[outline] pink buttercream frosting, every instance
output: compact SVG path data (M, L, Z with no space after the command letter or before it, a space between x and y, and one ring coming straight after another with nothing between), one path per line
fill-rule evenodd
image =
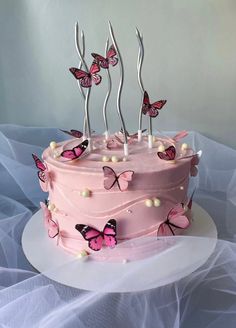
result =
M135 140L129 146L129 157L124 161L123 146L112 149L107 149L103 136L93 138L94 150L90 153L86 151L81 158L71 161L61 157L54 157L54 151L60 154L64 150L71 149L80 143L79 138L59 143L56 149L47 148L42 155L47 168L51 183L47 185L50 203L56 206L52 212L52 218L58 222L60 232L58 238L58 244L68 251L75 254L85 250L100 258L103 251L95 252L88 248L88 243L75 228L76 224L88 225L102 231L108 220L112 218L117 221L117 236L118 244L136 237L156 235L158 227L166 218L171 208L178 203L186 204L189 179L193 150L187 149L182 155L180 145L176 144L177 155L174 163L162 160L157 155L157 147L159 143L154 143L153 149L148 149L146 140L139 142ZM127 170L135 171L126 191L120 191L117 185L109 190L104 189L104 179L103 166L110 166L118 175ZM146 206L146 199L158 199L160 204L150 207ZM117 162L102 162L103 156L111 157L115 156L120 160ZM82 197L81 192L86 189L90 190L89 197ZM46 191L43 185L42 190ZM123 255L127 258L128 254Z

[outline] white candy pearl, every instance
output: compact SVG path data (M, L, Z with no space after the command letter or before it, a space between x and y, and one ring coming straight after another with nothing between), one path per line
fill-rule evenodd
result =
M180 186L180 190L184 190L184 187L182 186Z
M111 159L107 156L103 156L102 159L103 162L109 162L110 160Z
M127 157L123 157L122 161L125 162L127 161Z
M159 207L161 204L161 203L160 199L156 198L154 198L153 201L155 207Z
M181 146L181 150L183 150L183 151L187 149L188 147L187 143L183 143Z
M123 259L122 262L122 264L125 264L129 261L127 259Z
M158 151L161 152L165 151L165 148L163 144L162 144L158 146Z
M145 201L145 205L148 207L152 207L153 205L153 201L150 199L146 199Z
M55 211L56 207L53 203L50 203L48 206L49 211Z
M81 259L87 257L89 255L87 251L86 250L82 250L81 252L77 254L77 258Z
M119 160L119 158L118 157L114 155L114 156L111 157L111 161L114 163L118 162Z
M50 148L53 150L57 148L57 143L55 141L51 141L50 144Z
M56 158L60 157L60 153L58 151L54 151L53 153L53 157Z
M81 192L81 196L86 198L91 196L91 191L87 188L86 188Z

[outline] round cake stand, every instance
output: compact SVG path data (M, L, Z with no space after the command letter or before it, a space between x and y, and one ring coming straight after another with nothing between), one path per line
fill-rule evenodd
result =
M217 239L217 232L216 227L212 219L206 211L194 202L193 207L194 219L190 227L184 232L184 236L195 236L204 238L180 238L176 244L173 241L175 237L170 240L170 245L167 250L153 256L136 261L124 263L110 263L91 260L82 260L59 249L53 240L48 237L43 225L42 212L41 210L34 214L25 227L22 237L22 244L23 250L28 260L34 268L49 278L62 284L72 287L86 290L108 292L134 292L146 290L162 286L180 279L188 275L204 264L214 250Z

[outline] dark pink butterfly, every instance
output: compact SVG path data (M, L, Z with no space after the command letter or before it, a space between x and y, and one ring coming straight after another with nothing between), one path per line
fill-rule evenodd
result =
M81 138L83 135L84 134L80 131L73 129L69 130L71 131L63 130L59 130L73 137L77 138Z
M88 144L88 140L84 140L84 141L72 149L70 150L66 150L61 153L61 156L68 159L73 160L79 158L87 148Z
M58 223L56 223L53 219L52 221L52 217L51 213L48 208L46 203L40 202L40 205L43 211L44 221L45 227L46 227L48 231L48 235L50 238L54 238L59 235L59 228Z
M157 154L160 159L168 161L176 159L175 158L176 154L176 150L174 146L171 146L169 147L162 152L158 152Z
M185 211L183 207L183 204L178 204L172 208L169 212L167 216L167 219L162 223L160 225L158 229L157 234L159 236L164 236L175 235L175 230L178 229L186 229L189 225L189 221L186 215L185 216Z
M129 182L132 181L132 176L133 178L134 171L128 170L123 172L118 175L117 176L115 172L111 167L105 166L103 167L104 175L104 187L106 190L110 190L116 183L121 191L123 191L127 190Z
M85 240L88 241L88 247L95 251L99 251L102 247L104 241L105 245L111 248L114 248L117 243L116 236L116 220L114 219L110 219L106 224L103 230L104 231L100 231L87 225L79 224L78 224L74 227L80 232Z
M79 80L81 86L85 88L89 88L92 86L92 82L93 82L97 85L101 83L102 78L101 76L97 74L100 70L100 67L94 60L90 68L89 72L86 72L80 69L73 67L69 69L76 79Z
M142 113L151 117L155 117L159 114L159 110L161 110L164 105L165 105L167 101L166 100L162 100L155 102L151 104L150 102L148 93L145 91L144 93L142 109Z
M36 173L38 174L38 178L43 182L45 183L47 182L49 178L47 169L45 165L43 163L37 156L38 155L32 154L32 156L34 160L36 167L40 170Z
M90 54L95 58L96 61L102 68L107 69L109 68L109 64L113 66L115 66L118 62L118 58L114 57L116 56L116 51L113 45L112 44L108 51L105 58L102 56L98 54L94 53Z

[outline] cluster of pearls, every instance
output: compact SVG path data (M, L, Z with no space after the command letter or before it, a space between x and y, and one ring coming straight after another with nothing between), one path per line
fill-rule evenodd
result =
M120 162L121 160L120 158L115 155L113 155L110 157L105 155L102 157L102 161L105 162L110 162L110 161L114 163ZM127 161L127 157L123 157L122 160L123 161Z
M151 198L153 199L146 199L145 201L145 205L148 207L154 207L152 206L156 207L158 207L162 204L161 203L160 199L156 198Z

